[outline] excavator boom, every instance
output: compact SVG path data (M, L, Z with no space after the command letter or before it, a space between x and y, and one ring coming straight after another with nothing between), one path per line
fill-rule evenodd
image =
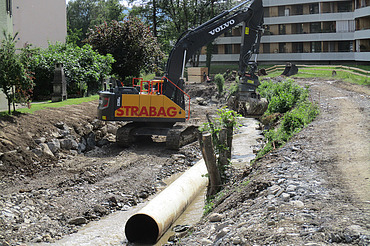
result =
M239 65L240 69L239 73L243 75L246 71L251 55L255 53L257 54L261 35L263 28L263 11L262 0L248 0L231 9L224 12L203 24L193 30L187 31L177 42L173 48L169 56L166 67L166 77L169 79L181 88L183 85L184 70L186 64L195 52L218 37L240 24L243 23L242 43L241 44L240 63ZM176 102L178 99L174 97L176 95L174 86L167 84L166 87L165 94Z

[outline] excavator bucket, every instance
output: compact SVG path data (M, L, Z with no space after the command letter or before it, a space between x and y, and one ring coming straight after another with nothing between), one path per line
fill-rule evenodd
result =
M282 74L280 75L289 76L287 77L294 75L298 73L298 68L295 64L289 63L288 63L285 68Z
M231 96L228 100L228 107L236 111L245 117L255 117L262 116L267 109L268 103L265 98L261 98L259 94L256 92L256 88L258 87L260 83L258 77L255 75L247 75L241 78L241 82L239 86L239 90L236 96Z

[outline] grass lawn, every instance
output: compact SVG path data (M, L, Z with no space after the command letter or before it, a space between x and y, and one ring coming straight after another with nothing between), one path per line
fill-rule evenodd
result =
M357 70L346 69L339 66L334 65L328 66L323 65L321 66L315 66L299 67L299 73L292 77L305 78L312 78L316 77L321 78L327 78L340 79L352 83L363 85L370 85L370 78L368 74L361 72ZM214 74L219 74L217 73L223 74L227 69L234 70L238 71L238 65L217 65L211 65L211 73ZM280 75L284 69L284 66L280 69L267 75L269 77L276 77ZM351 67L357 68L368 71L370 71L370 66L363 65L353 66ZM268 69L269 67L273 67L273 65L259 65L259 68L263 68ZM349 72L339 70L346 70L365 75L367 76L356 75ZM332 71L336 69L336 76L332 76Z
M299 68L299 70L298 74L297 74L292 77L305 78L325 78L340 79L344 81L356 84L363 85L370 85L370 78L369 76L365 77L366 76L355 75L345 71L338 71L336 70L336 75L334 76L332 75L332 71L336 69L331 70L318 70L321 69L327 69L324 67L307 67L305 68ZM279 76L282 72L284 70L279 70L274 72L267 75L269 77L274 77Z
M65 106L70 105L80 104L84 102L90 102L88 101L98 100L99 96L98 95L94 95L94 96L79 98L74 98L59 102L53 102L49 101L45 102L31 103L31 108L20 108L16 110L17 112L24 113L33 113L36 111L41 110L47 108L51 108L55 107L56 108ZM7 115L9 111L3 111L5 112L0 112L0 116Z

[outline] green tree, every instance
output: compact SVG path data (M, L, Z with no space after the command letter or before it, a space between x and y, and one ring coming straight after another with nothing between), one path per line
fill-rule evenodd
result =
M95 93L100 89L101 85L100 80L109 75L111 71L111 65L114 61L113 57L109 54L105 56L94 51L90 45L85 45L81 48L71 44L65 44L58 43L49 45L48 49L35 49L31 58L30 67L32 72L34 73L36 85L35 90L35 95L37 95L39 100L49 99L52 92L52 84L54 73L54 68L56 63L63 63L67 84L67 88L68 94L83 96L87 93L90 94Z
M15 102L29 101L32 94L33 87L33 83L32 78L27 71L25 66L22 63L20 55L16 54L15 41L17 34L13 36L10 34L6 34L4 30L4 38L1 42L0 51L0 87L5 95L8 101L8 109L9 115L11 112L11 105L13 102L13 111L15 111Z
M163 56L156 39L146 25L136 17L130 17L121 22L113 21L108 24L106 23L91 29L88 35L87 42L96 50L101 54L112 54L116 61L113 65L113 73L119 76L123 80L130 77L139 76L141 71L150 72L155 72L159 69L155 61L161 60Z
M230 6L230 1L223 1L189 0L184 1L164 0L143 0L139 6L134 6L130 12L130 16L137 16L144 20L144 22L150 26L154 36L158 37L158 40L161 45L162 49L169 53L175 41L185 32L192 28L194 28L207 21ZM198 57L200 53L198 52L192 60L196 65L198 62ZM134 0L130 0L131 3L138 2Z
M115 20L119 21L123 20L124 16L123 12L125 8L120 4L119 0L73 0L68 3L67 8L67 24L68 28L67 33L67 42L71 42L76 44L81 47L84 45L82 41L86 38L86 34L89 28L93 28L95 25L99 25L105 22L110 22L111 20Z
M134 5L130 11L129 16L133 17L137 17L141 19L143 22L149 26L153 33L153 36L158 37L158 30L157 28L164 23L163 21L165 17L164 16L161 12L161 10L158 5L158 0L143 0L139 6ZM129 3L133 3L136 1L134 0L130 0Z

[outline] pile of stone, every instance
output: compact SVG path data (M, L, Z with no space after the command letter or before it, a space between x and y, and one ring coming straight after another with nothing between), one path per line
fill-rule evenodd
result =
M95 120L83 127L71 127L62 121L55 124L55 128L47 135L33 140L38 144L38 147L30 150L38 156L47 155L59 158L66 154L75 155L87 152L97 147L101 147L115 141L115 135L118 127L115 122L106 123L96 119Z

